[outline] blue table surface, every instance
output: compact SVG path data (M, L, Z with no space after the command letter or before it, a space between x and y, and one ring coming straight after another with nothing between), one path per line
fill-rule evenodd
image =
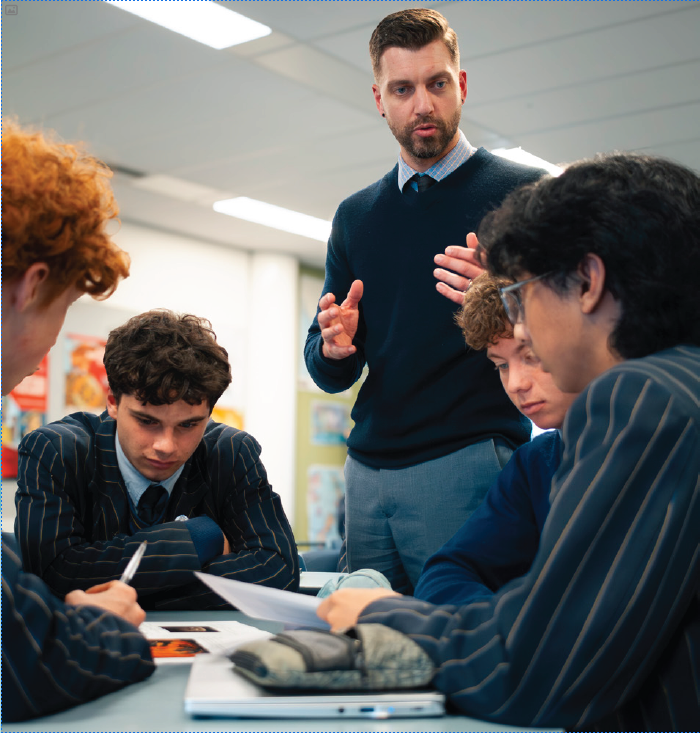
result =
M497 725L462 716L449 715L439 718L372 720L296 720L288 721L256 719L194 719L185 713L183 705L184 694L191 665L167 665L158 667L149 679L90 702L54 715L14 724L2 724L2 731L39 731L43 733L165 733L219 731L242 731L248 732L293 731L314 733L344 731L386 732L391 731L514 731L535 730ZM271 622L255 620L235 611L175 611L149 613L146 621L161 622L184 622L193 623L235 620L274 632L281 630L281 625Z

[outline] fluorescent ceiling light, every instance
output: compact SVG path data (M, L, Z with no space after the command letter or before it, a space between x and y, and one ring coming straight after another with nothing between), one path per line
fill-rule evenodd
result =
M268 35L272 32L269 27L248 18L217 3L206 0L192 2L181 0L106 0L106 2L154 23L216 49L221 49L254 40Z
M552 176L558 176L562 174L564 169L526 151L519 147L510 149L501 148L492 150L492 153L501 157L520 163L531 166L543 168L549 172Z
M331 222L243 196L231 199L214 202L213 207L215 211L244 220L326 242L330 234Z
M230 194L229 192L216 189L164 174L156 174L134 179L131 184L133 187L184 201L210 206L215 202Z

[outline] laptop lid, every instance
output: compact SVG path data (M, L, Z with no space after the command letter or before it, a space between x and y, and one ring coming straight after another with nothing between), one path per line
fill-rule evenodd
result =
M433 690L414 690L359 692L313 691L294 693L265 690L235 672L233 663L225 656L206 654L196 658L192 666L184 699L185 711L194 716L289 719L294 718L324 718L328 719L351 718L428 717L444 715L445 696Z

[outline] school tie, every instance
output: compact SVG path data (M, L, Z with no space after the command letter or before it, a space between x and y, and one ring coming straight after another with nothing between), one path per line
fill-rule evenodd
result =
M167 491L162 485L154 483L149 486L139 499L137 507L137 513L140 519L149 526L153 525L160 516L164 510L168 500L168 495Z

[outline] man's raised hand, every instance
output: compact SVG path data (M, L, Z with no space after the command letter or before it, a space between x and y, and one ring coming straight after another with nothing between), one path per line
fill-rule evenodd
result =
M363 294L363 282L356 279L352 284L345 300L339 306L335 304L335 296L331 293L325 294L319 301L320 311L318 315L318 321L323 340L322 353L326 358L339 360L348 357L356 352L356 348L352 342L357 330L359 318L359 310L358 306Z
M447 247L444 255L439 254L434 257L435 261L440 267L434 270L434 276L440 281L435 285L439 293L458 304L462 305L464 293L470 285L472 280L480 275L484 270L479 261L475 256L475 251L478 245L478 241L475 233L469 233L466 238L467 247L453 246Z

